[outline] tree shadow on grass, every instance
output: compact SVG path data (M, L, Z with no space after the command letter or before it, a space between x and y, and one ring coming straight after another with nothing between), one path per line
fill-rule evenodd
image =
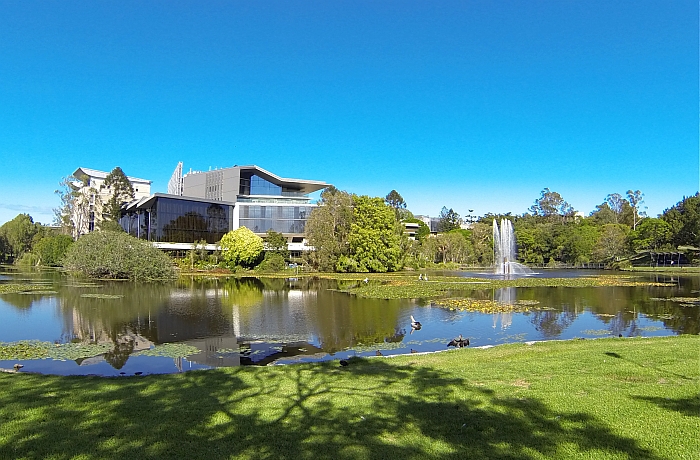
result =
M700 417L700 395L697 395L684 398L669 398L645 396L633 396L634 399L650 402L664 409L672 411L676 411L686 416Z
M0 437L0 458L159 458L344 459L371 458L488 458L527 459L539 456L557 457L563 445L571 452L601 451L632 459L657 459L653 453L640 447L635 440L616 435L608 426L586 413L552 413L541 400L500 397L496 392L435 369L413 365L397 366L382 360L353 359L346 369L332 363L199 372L176 375L109 379L18 375L0 376L0 386L13 390L0 392L0 424L5 428Z

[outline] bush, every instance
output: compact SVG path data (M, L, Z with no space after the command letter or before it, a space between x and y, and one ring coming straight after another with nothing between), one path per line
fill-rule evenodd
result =
M233 268L239 265L245 267L251 267L257 264L264 249L263 240L247 228L242 226L235 230L229 232L223 236L220 242L221 252L221 256L229 268Z
M122 232L98 231L84 235L69 248L64 258L64 267L69 270L81 273L96 278L144 280L171 279L175 277L173 262L169 257L149 243Z
M280 271L285 270L285 261L284 257L280 254L275 252L266 252L264 259L256 268L256 270L269 272Z
M32 252L36 254L39 260L38 263L45 266L58 266L62 265L64 257L69 247L74 243L72 237L65 235L51 235L41 238L34 246Z

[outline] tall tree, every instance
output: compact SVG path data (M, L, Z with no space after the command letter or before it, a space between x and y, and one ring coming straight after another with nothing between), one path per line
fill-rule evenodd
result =
M7 242L10 256L15 259L31 249L32 242L34 237L40 229L40 224L35 224L32 217L28 214L19 214L13 219L0 226L0 234L4 237Z
M305 227L305 231L310 244L315 250L306 254L309 259L309 263L319 270L330 271L335 270L338 259L349 254L348 238L353 217L353 200L351 195L347 192L339 190L331 185L322 192L318 205L311 213Z
M628 189L627 194L628 200L633 209L633 230L636 230L637 222L647 214L644 211L640 212L639 209L642 203L644 203L644 194L639 190L633 191Z
M669 224L671 229L670 238L674 246L687 245L700 247L700 194L696 193L694 196L686 197L671 208L664 211L661 218Z
M593 254L596 259L601 262L610 261L616 261L626 254L626 243L627 235L630 231L629 227L619 224L608 224L603 226L599 235L595 246L593 249Z
M383 272L399 270L402 266L402 259L401 240L403 236L403 226L398 223L391 207L387 206L381 198L373 198L366 196L353 196L353 220L348 240L350 251L348 259L349 266L361 272Z
M438 232L442 232L445 233L457 229L461 228L462 220L461 216L457 213L451 208L449 210L443 206L440 214L437 228Z
M103 184L108 190L110 196L104 206L102 216L104 221L111 221L118 222L121 216L121 207L126 203L134 199L135 196L133 187L121 168L117 166L107 175Z
M275 231L269 228L265 237L263 238L264 242L265 250L269 253L275 253L280 255L284 259L289 258L289 253L287 241L287 238L283 236L283 234Z
M91 229L90 222L94 220L94 213L102 209L102 204L98 190L93 187L89 186L89 179L85 174L81 177L72 176L64 177L59 184L61 188L54 192L59 196L61 202L58 208L54 208L54 222L61 227L63 233L71 236L75 240L81 235L88 233Z
M395 214L397 220L404 218L404 213L407 207L407 206L402 196L395 190L391 190L387 195L384 200L388 206L389 206L394 210Z
M540 198L535 200L535 204L528 209L534 216L549 217L555 216L568 217L574 216L575 212L574 208L567 202L566 202L558 192L552 192L548 187L542 190Z

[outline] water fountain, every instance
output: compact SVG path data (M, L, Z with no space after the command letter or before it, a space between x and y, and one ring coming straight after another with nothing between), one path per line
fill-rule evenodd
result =
M529 268L515 261L517 252L515 237L511 221L506 219L501 220L500 231L496 220L494 218L493 225L494 253L494 274L508 275L512 274L521 275L528 275L534 273Z

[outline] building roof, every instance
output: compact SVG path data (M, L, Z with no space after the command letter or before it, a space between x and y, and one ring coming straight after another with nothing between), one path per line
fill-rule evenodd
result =
M235 166L228 168L223 168L216 170L219 171L230 169L238 169L241 171L250 171L276 185L290 188L297 189L304 194L308 194L325 188L331 185L326 182L300 179L287 178L283 178L260 167L255 165L247 165L245 166ZM207 173L212 171L192 171L187 174L194 174Z
M83 175L87 175L89 177L104 179L110 174L106 172L82 167L78 167L73 174L74 177L79 177ZM139 183L146 184L150 185L153 181L127 176L128 180L133 183Z

